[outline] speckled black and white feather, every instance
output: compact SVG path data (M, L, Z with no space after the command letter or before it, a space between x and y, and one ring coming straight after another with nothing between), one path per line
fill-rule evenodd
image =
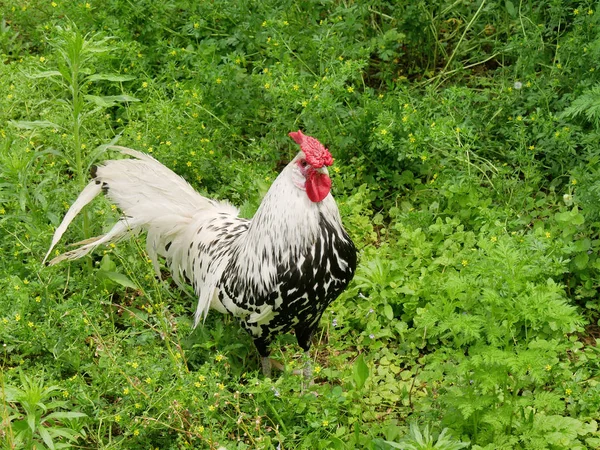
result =
M237 209L225 202L219 202L202 197L183 179L148 155L121 147L121 152L136 158L106 161L93 170L93 179L70 209L55 234L47 257L73 219L86 204L102 191L122 210L123 216L106 235L87 240L78 248L54 258L51 264L84 256L99 245L118 240L143 231L147 231L147 250L159 274L158 255L164 258L177 284L191 283L198 297L195 319L196 324L206 316L211 308L235 316L254 339L261 356L268 356L268 345L277 334L294 330L301 347L308 351L311 337L325 309L345 288L353 276L356 264L356 249L343 228L337 206L330 193L320 202L311 202L302 186L302 175L297 162L305 157L302 152L286 167L273 183L252 220L239 218ZM324 167L319 172L327 173Z

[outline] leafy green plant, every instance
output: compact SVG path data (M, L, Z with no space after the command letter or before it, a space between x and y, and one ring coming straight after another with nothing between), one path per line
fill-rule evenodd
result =
M450 436L448 427L443 429L436 438L430 430L429 425L425 425L422 431L417 423L411 422L408 435L398 442L382 441L390 448L408 450L432 450L436 449L445 450L459 450L471 446L468 442L457 441Z
M47 386L43 377L30 377L21 372L20 376L21 386L3 385L1 392L3 409L4 439L9 448L47 448L51 449L64 448L71 448L73 443L80 437L85 437L86 433L77 423L77 419L85 417L83 413L75 411L63 411L69 402L61 400L56 400L54 392L62 389L56 385Z

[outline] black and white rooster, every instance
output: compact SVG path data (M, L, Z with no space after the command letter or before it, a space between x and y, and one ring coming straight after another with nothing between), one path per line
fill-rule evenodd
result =
M143 231L147 231L147 250L156 271L160 275L157 255L164 257L175 282L181 287L185 281L192 284L198 297L195 324L206 317L210 308L235 316L253 338L261 358L263 373L270 377L272 361L269 357L269 345L276 335L294 330L299 344L307 354L304 375L310 379L311 371L308 355L312 336L325 309L347 286L354 274L356 263L356 248L343 227L336 203L330 192L331 182L326 167L334 163L331 154L319 141L298 131L289 134L302 149L277 177L251 220L239 218L237 209L226 202L211 200L200 195L182 178L150 156L131 149L116 147L124 154L136 158L106 161L92 168L92 180L84 189L69 210L55 233L44 262L71 222L81 209L102 191L121 209L123 215L108 233L79 243L80 247L54 258L50 264L82 257L100 245L119 240Z

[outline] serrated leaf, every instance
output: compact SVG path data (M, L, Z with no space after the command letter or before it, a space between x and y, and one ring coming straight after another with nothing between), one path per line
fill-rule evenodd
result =
M576 267L580 270L582 270L586 268L588 264L589 260L589 256L586 252L582 252L573 258L573 261Z
M362 354L360 354L356 360L354 364L353 378L358 389L361 389L364 385L369 376L369 369L366 363Z
M39 128L61 128L60 126L52 122L44 120L40 120L36 121L10 121L10 124L15 127L21 129L27 129L29 130Z
M85 98L89 101L96 104L97 106L106 108L107 107L111 107L119 103L128 102L139 102L140 100L134 97L128 95L122 94L124 95L109 96L105 96L85 95Z
M86 81L92 82L101 80L106 81L112 81L117 82L130 81L136 79L136 77L131 75L125 75L113 73L111 74L95 74L88 77Z

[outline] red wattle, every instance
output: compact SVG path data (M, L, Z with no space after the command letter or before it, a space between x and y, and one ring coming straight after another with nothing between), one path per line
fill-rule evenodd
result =
M331 188L332 182L328 175L315 171L311 171L308 176L306 180L306 192L310 200L314 202L319 202L323 200L329 193Z

